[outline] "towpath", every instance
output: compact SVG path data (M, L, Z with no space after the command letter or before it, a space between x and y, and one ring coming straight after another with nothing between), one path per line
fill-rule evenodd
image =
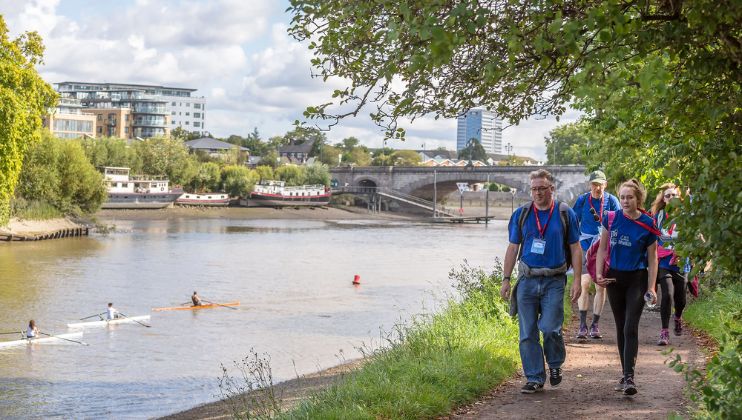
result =
M691 403L684 393L685 382L682 375L675 372L665 363L669 356L661 354L667 347L656 346L660 325L659 313L645 310L640 321L639 352L636 370L636 379L639 393L631 398L613 390L621 375L620 363L616 346L615 325L610 307L607 301L600 321L603 340L591 340L581 344L574 337L577 325L574 317L565 335L567 358L563 371L564 379L559 387L552 388L547 384L544 391L529 395L520 393L520 388L525 382L523 376L511 379L474 404L462 408L449 418L458 420L487 419L524 419L575 418L608 419L619 418L642 419L666 419L670 413L686 414ZM702 367L704 356L695 339L686 329L681 337L673 336L671 319L670 346L685 360Z

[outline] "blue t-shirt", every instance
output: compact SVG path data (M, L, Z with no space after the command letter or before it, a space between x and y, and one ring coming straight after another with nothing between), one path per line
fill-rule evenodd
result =
M667 213L663 210L659 210L657 214L654 217L655 224L660 231L664 229L668 229L670 227L667 218ZM658 267L664 269L671 271L680 272L678 265L669 264L673 256L672 254L659 259ZM658 239L658 245L662 245L665 249L673 249L673 242L670 240L665 242L660 236Z
M555 201L553 213L544 233L545 246L543 254L533 253L532 249L534 240L540 237L533 209L537 210L542 229L549 219L550 209L538 211L534 205L524 222L522 236L520 231L519 220L522 211L527 211L527 208L519 207L512 215L508 226L509 234L509 242L515 244L521 244L522 248L521 260L531 267L538 268L556 268L562 266L570 256L565 255L562 224L559 212L559 203ZM568 215L570 227L568 231L568 244L578 243L579 233L576 217L572 209L568 209Z
M579 196L573 207L577 219L580 225L581 241L580 241L583 251L587 251L592 242L592 238L585 237L588 235L598 235L599 227L599 222L596 222L591 212L591 203L597 214L600 212L601 200L593 198L590 192ZM616 197L607 192L603 192L603 214L602 219L607 220L607 211L616 211L621 209L620 203Z
M611 246L610 259L610 268L621 271L631 271L648 268L647 248L657 241L658 236L636 223L632 220L624 216L623 211L621 210L616 212L615 217L612 223L610 233L610 242ZM638 220L650 227L654 225L653 219L645 214L642 214ZM603 218L603 225L607 230L608 226L608 217Z

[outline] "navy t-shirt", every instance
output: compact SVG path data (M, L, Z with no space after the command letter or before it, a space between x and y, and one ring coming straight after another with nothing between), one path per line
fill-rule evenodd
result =
M656 242L658 238L656 234L649 231L625 216L622 210L616 212L615 217L611 225L610 236L611 251L610 256L610 268L622 271L631 271L648 268L647 248L652 244ZM638 220L652 228L654 224L653 218L643 213ZM607 230L608 226L608 217L603 218L603 225Z
M589 192L579 196L573 207L578 221L580 225L580 233L591 235L598 235L599 222L596 222L590 210L592 205L596 212L596 214L600 214L601 199L595 199ZM607 211L616 211L621 209L620 203L616 197L607 192L603 192L604 201L603 204L603 220L607 219ZM587 251L592 242L592 238L585 238L580 241L583 251Z
M545 246L543 254L532 253L533 240L540 237L533 209L537 210L542 229L549 218L550 209L538 211L534 205L524 222L522 236L520 231L519 220L521 212L528 209L523 207L518 208L512 215L508 226L509 234L509 242L515 244L521 244L521 239L523 239L521 260L525 262L529 267L538 268L556 268L562 266L570 256L565 255L562 224L559 212L559 203L555 201L553 213L544 233ZM568 232L568 243L573 244L579 242L579 232L576 218L572 209L568 209L568 215L570 228Z

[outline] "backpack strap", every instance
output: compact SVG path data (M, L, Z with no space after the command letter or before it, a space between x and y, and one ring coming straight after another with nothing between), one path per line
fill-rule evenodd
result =
M520 260L522 256L524 243L523 227L531 210L533 202L531 201L520 207L521 211L519 216L518 223L519 228L521 237L521 241L518 254L516 261Z
M559 211L562 224L563 242L564 249L565 255L565 261L567 265L568 270L571 266L571 251L568 236L570 226L569 221L569 213L570 207L564 202L559 202ZM584 201L583 206L584 208Z

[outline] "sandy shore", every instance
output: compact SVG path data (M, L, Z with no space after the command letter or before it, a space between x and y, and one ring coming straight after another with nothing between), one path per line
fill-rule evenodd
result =
M21 236L33 236L47 234L59 231L59 230L85 227L86 224L78 223L68 218L60 218L44 220L25 220L12 217L8 225L0 228L0 234L9 234Z

